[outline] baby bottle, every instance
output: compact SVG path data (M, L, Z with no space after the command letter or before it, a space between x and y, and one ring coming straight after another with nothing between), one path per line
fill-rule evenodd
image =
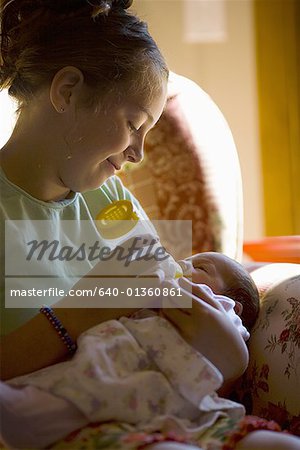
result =
M104 240L106 245L112 250L134 236L141 236L146 234L152 236L155 243L149 243L148 248L151 244L151 253L154 254L156 250L162 247L155 229L151 221L143 219L139 211L135 210L131 201L127 200L119 200L110 204L100 211L96 217L96 225L100 235ZM176 262L172 256L166 253L168 256L165 260L158 261L158 265L164 275L164 279L172 279L182 277L183 273L180 265ZM147 247L145 247L145 252L147 252Z
M118 200L110 204L100 211L96 217L96 225L100 235L105 240L105 244L112 250L116 247L134 236L153 235L153 239L158 239L156 231L154 227L149 220L144 220L141 216L140 212L134 209L132 202L128 200Z
M168 259L165 260L160 263L160 267L162 270L164 274L164 279L167 280L177 279L183 277L183 272L181 267L170 254L169 255Z

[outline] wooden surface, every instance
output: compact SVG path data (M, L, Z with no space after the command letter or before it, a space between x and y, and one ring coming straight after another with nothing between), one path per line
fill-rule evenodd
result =
M299 95L300 83L300 64L299 60L300 50L300 2L296 0L254 0L255 12L258 84L261 146L264 184L265 222L267 236L300 234L300 99Z

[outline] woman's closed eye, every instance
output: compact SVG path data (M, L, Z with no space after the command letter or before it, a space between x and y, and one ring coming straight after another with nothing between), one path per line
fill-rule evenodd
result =
M132 124L133 123L129 121L128 123L128 127L130 131L130 132L135 133L137 133L139 130Z

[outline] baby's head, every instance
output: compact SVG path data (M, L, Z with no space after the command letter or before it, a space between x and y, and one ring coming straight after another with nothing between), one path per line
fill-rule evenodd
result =
M224 295L234 300L236 304L235 309L236 313L240 316L246 329L250 330L256 321L259 310L259 294L254 282L249 274L243 266L234 260L220 253L212 252L202 252L186 259L192 263L192 282L200 284L204 284L210 287L215 294Z

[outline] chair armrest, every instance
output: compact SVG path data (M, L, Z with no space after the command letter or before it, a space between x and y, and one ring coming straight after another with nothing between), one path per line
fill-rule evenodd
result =
M300 343L300 264L274 263L259 268L251 274L260 291L261 301L261 307L258 319L252 331L249 343L249 352L250 358L247 370L239 382L235 394L235 398L245 404L249 413L277 421L284 428L288 428L292 433L300 435L300 407L298 394L300 389L299 371L300 367L299 349Z

